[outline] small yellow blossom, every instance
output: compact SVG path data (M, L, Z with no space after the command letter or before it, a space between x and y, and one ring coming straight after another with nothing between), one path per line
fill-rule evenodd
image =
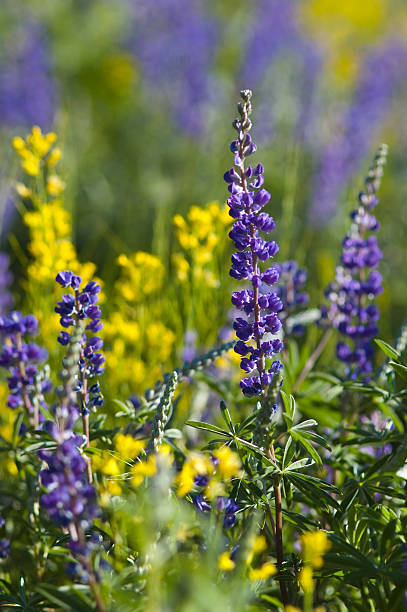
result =
M115 436L115 446L116 450L122 458L127 459L133 459L138 456L145 447L146 444L145 441L140 440L136 440L133 436L128 434L126 435L120 433Z
M270 577L277 573L277 570L275 566L272 562L267 562L258 568L251 568L249 572L249 576L250 580L265 580Z
M216 468L217 473L225 480L228 480L234 476L239 475L241 467L241 462L239 456L228 447L224 446L213 452L214 457L219 460L219 462Z
M257 535L252 541L249 550L246 561L248 565L252 562L253 558L255 555L264 551L267 549L267 542L265 536L261 535Z
M21 198L26 199L31 198L32 196L32 192L27 186L20 182L18 182L15 187L18 194Z
M22 167L25 171L28 174L33 177L38 176L40 168L40 162L39 158L35 157L35 156L31 154L26 156L22 163Z
M106 489L109 494L113 496L116 496L121 494L122 492L122 488L120 484L115 480L107 480L105 484Z
M117 459L113 457L109 457L105 463L102 466L101 470L103 474L111 476L115 476L120 474L121 472Z
M306 593L312 592L313 588L313 574L312 569L308 564L301 569L299 577L299 581L302 588Z
M217 480L211 479L205 489L204 493L206 497L210 500L212 500L220 496L224 495L225 491L225 488L223 484Z
M59 196L63 191L66 187L65 183L55 174L48 176L46 188L48 194L55 197Z
M60 148L56 147L53 148L53 149L47 157L46 160L47 166L51 167L57 164L60 159L61 159L62 153Z
M285 612L302 612L300 608L297 607L290 604L288 604L285 608Z
M318 531L304 533L301 537L302 556L305 562L311 563L312 566L316 569L320 569L323 564L323 555L331 548L331 544L325 531L317 530Z
M224 552L219 556L218 561L218 568L224 571L232 571L235 567L235 562L231 559L229 554L228 552Z
M186 461L183 466L180 472L175 476L174 482L177 487L177 493L179 497L184 497L190 492L194 485L194 479L197 473L191 465L191 464Z
M121 277L117 284L118 291L129 301L140 301L144 296L153 294L161 289L163 283L165 271L164 265L159 257L143 251L139 251L128 256L124 254L120 255L117 260L118 264L123 268Z
M150 455L146 461L139 461L131 468L132 476L131 482L134 487L138 487L143 482L145 477L154 475L157 469L156 466L156 461L154 455Z

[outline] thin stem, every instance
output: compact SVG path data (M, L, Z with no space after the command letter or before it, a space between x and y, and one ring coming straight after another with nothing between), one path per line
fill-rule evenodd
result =
M273 484L275 500L275 512L276 516L275 523L275 535L276 547L277 567L279 572L281 572L284 558L283 543L283 525L282 502L280 483L278 474L273 475ZM284 581L280 579L279 582L282 601L285 607L289 602L287 587ZM273 444L269 449L269 457L275 464L276 463Z
M314 366L316 362L322 353L327 344L331 334L332 329L331 327L327 327L321 337L320 340L315 349L306 362L303 369L300 374L293 387L293 392L296 392Z
M93 570L91 569L89 580L89 585L95 600L96 605L98 612L106 612L106 606L102 598L100 591L99 585L94 574Z

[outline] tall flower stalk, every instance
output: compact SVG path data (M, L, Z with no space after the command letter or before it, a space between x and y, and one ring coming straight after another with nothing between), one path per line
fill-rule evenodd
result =
M236 334L239 339L234 348L235 352L242 356L241 368L252 375L242 379L240 385L245 397L258 396L261 405L257 417L264 417L264 410L270 410L267 398L269 387L273 392L280 379L279 373L282 368L281 362L275 359L270 366L267 362L284 348L280 339L271 337L278 333L282 326L277 314L283 307L283 303L277 294L266 289L278 282L280 269L276 266L269 267L262 271L261 263L267 261L277 253L279 248L275 241L264 240L260 234L268 235L275 227L274 219L265 212L260 212L269 201L271 196L267 190L262 187L264 168L260 163L254 168L250 165L246 166L246 159L256 151L256 146L253 142L249 133L252 126L250 118L252 91L243 89L238 107L239 117L232 123L237 133L237 139L231 142L230 148L234 156L234 167L225 173L224 179L228 184L228 189L231 194L227 201L231 217L236 219L229 234L238 251L233 254L230 275L238 280L250 281L251 288L232 293L232 304L244 313L244 317L237 317L233 324ZM275 539L278 570L282 570L283 556L282 521L282 501L279 477L277 473L273 478L276 514L275 527ZM280 580L281 597L285 606L288 602L288 593L284 581ZM271 460L275 463L274 449L272 443L267 451ZM267 440L269 436L261 436Z
M64 288L71 288L75 294L64 294L54 310L60 315L60 322L63 327L77 329L84 321L89 320L82 334L78 363L79 373L77 387L78 402L82 419L84 433L86 440L86 447L89 447L89 418L90 410L102 405L104 401L98 383L89 386L87 381L103 373L105 359L102 353L98 351L103 347L103 342L100 337L96 336L87 337L86 332L95 333L101 330L103 326L101 322L101 311L97 303L99 299L100 286L94 281L89 282L81 291L81 278L70 271L60 271L55 280ZM68 332L62 331L57 340L63 345L68 345L71 336ZM93 479L90 459L87 459L89 483Z
M246 166L246 159L257 150L249 134L252 124L249 118L251 111L251 90L241 91L242 102L238 104L239 117L232 123L237 133L237 139L232 141L230 147L235 156L234 160L235 166L225 173L224 177L231 195L227 201L230 216L236 220L229 234L238 251L232 255L232 266L229 275L239 280L248 280L252 288L234 292L232 296L232 304L244 313L245 317L237 317L233 325L239 339L234 348L235 352L242 356L241 368L252 376L241 379L242 392L248 397L257 396L264 398L274 376L283 366L277 359L268 367L266 361L282 350L281 340L264 338L266 334L275 335L282 326L277 314L282 308L282 302L276 293L265 291L264 286L272 286L278 281L279 273L277 267L270 267L262 272L260 262L266 262L278 252L277 242L264 240L259 233L268 234L276 227L273 218L264 212L260 212L270 199L269 192L262 188L264 167L259 163L254 169L251 165ZM252 340L255 345L247 343Z
M6 317L0 317L0 332L5 341L0 356L0 365L10 373L7 381L10 393L8 397L8 406L13 409L23 407L30 423L37 430L41 419L40 407L46 407L44 395L53 388L47 376L40 372L38 363L47 359L47 351L35 343L25 341L25 336L35 336L38 332L38 323L36 318L31 314L24 316L19 311L13 311Z
M350 230L345 237L342 244L343 248L340 262L336 269L335 281L330 285L326 293L330 303L328 317L346 341L338 342L336 350L338 359L345 362L347 375L352 379L363 376L368 378L373 368L372 363L373 351L372 340L378 333L377 322L379 318L379 310L377 305L373 303L374 298L383 291L382 278L377 268L382 255L377 243L377 238L373 233L378 231L380 225L371 211L378 203L377 192L379 188L387 155L387 145L380 145L366 178L364 190L359 193L359 205L350 215L352 222Z
M38 457L48 465L40 473L41 483L47 491L40 499L41 506L47 511L52 521L57 525L65 529L69 535L68 547L75 561L68 564L67 571L73 576L89 584L96 602L97 610L104 612L106 608L100 594L97 575L93 567L92 555L98 542L86 536L86 532L93 524L93 519L99 515L99 509L96 502L96 491L86 478L87 463L84 459L79 447L83 444L83 438L73 431L80 412L77 402L78 365L82 348L83 323L79 323L74 329L68 341L67 354L63 361L63 369L60 376L62 384L57 389L59 401L53 408L55 422L47 422L44 426L56 442L56 450L52 452L44 449L38 451Z

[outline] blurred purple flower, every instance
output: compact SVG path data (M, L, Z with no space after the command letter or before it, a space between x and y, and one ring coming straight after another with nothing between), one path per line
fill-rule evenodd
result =
M206 13L206 3L202 0L159 0L154 3L133 3L135 19L130 47L140 61L150 89L154 94L159 93L171 108L178 124L188 132L195 133L201 130L205 122L205 114L202 107L203 101L209 102L211 86L210 70L216 45L218 31L216 21Z
M259 119L262 125L271 126L273 111L277 106L276 98L279 94L279 86L275 84L272 91L266 77L275 61L284 56L290 59L292 66L293 89L289 93L295 97L294 124L298 139L304 138L306 129L312 110L315 91L315 85L322 64L319 50L314 42L306 37L297 19L297 10L299 3L295 0L258 0L257 9L253 14L253 21L245 55L245 59L241 69L241 81L247 86L256 90ZM286 71L280 75L286 77ZM263 128L262 137L266 136ZM268 140L270 134L266 133Z
M341 128L322 151L316 176L310 213L313 223L321 226L327 223L335 212L336 205L344 188L371 148L379 127L385 119L392 106L398 84L405 74L407 51L401 44L393 43L380 48L375 48L367 57L361 72L361 77L349 107L346 107L340 122Z
M45 130L51 127L53 119L55 104L55 90L51 72L51 67L44 29L39 23L30 22L21 26L14 38L16 44L4 55L0 65L0 122L6 126L29 126L36 124Z

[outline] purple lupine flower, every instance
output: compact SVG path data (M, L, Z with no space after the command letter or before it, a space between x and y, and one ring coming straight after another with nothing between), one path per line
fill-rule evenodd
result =
M335 212L335 206L344 188L370 149L376 133L392 106L398 84L405 78L405 69L407 54L404 44L393 43L373 50L367 57L361 71L361 77L349 107L345 109L332 139L322 151L316 176L310 214L313 224L323 225L329 221Z
M274 284L279 276L277 268L269 268L262 272L259 262L265 262L279 250L275 241L264 240L260 233L267 234L275 227L273 219L266 212L260 212L270 199L270 193L262 188L264 167L259 163L255 168L245 165L246 158L257 150L250 136L251 90L241 91L242 102L238 104L240 118L235 120L233 124L237 132L237 139L231 142L230 148L234 155L235 168L231 169L223 175L231 194L227 202L230 209L229 214L236 220L229 234L238 251L232 255L232 264L230 275L235 279L250 281L252 288L232 293L232 304L245 314L235 319L233 326L239 341L234 351L243 356L241 363L242 370L255 374L241 380L242 391L247 396L263 395L270 384L274 374L281 366L280 362L276 362L266 371L266 350L268 357L272 357L274 347L280 350L281 344L276 345L270 344L264 335L277 334L281 327L281 323L276 313L282 309L283 304L276 294L268 291L266 287ZM245 344L251 340L254 344Z
M88 336L86 332L93 334L101 330L103 326L101 322L101 311L97 303L99 299L100 287L98 283L94 281L89 282L80 290L82 279L69 270L59 272L56 277L56 281L64 288L71 288L74 294L64 294L55 308L55 312L59 313L61 326L67 329L76 326L78 322L88 320L83 337L79 362L80 376L78 383L78 392L81 398L81 410L82 416L88 416L90 409L95 409L103 404L103 397L100 392L100 386L96 383L88 388L87 381L103 373L105 359L102 352L103 342L99 336ZM69 343L71 336L67 331L61 331L57 339L64 347Z
M85 444L84 437L75 433L74 428L80 414L77 402L77 392L79 381L79 360L82 347L82 327L76 326L69 341L67 354L64 363L64 369L61 373L62 384L57 390L59 402L52 409L56 422L47 422L43 428L56 441L56 451L42 449L37 452L39 459L47 464L40 472L41 485L48 491L40 497L40 503L55 524L65 529L69 535L68 547L77 563L69 564L68 570L81 580L87 581L93 571L91 560L93 545L84 533L92 526L94 518L100 515L100 511L96 502L96 491L86 477L88 464L79 449Z
M10 262L9 256L6 253L0 252L0 316L7 314L13 305L13 298L9 290L10 285L13 281L13 275L9 268Z
M224 514L223 523L223 528L226 529L233 527L236 521L236 513L238 510L238 504L233 499L223 496L217 496L215 507L219 514ZM211 512L212 508L211 504L210 504L201 493L193 497L193 503L202 513Z
M330 302L329 308L324 315L338 330L341 334L349 339L351 343L343 341L338 343L336 351L338 358L347 364L347 374L352 380L364 375L368 381L372 367L373 347L371 341L378 333L377 322L379 318L379 308L371 301L382 291L381 276L376 269L382 256L376 237L370 233L378 230L379 225L371 210L378 204L377 192L380 184L387 153L387 145L382 145L379 149L365 181L365 190L359 194L359 207L351 213L352 225L342 244L343 248L340 264L336 267L336 277L325 293Z
M298 137L302 139L305 135L306 127L313 109L316 89L315 85L323 64L320 50L314 42L305 36L298 18L298 3L290 0L259 0L252 12L253 17L247 46L241 71L243 82L256 89L260 102L258 106L258 113L264 126L271 126L273 116L278 107L280 113L286 105L276 98L281 87L270 87L270 78L278 79L282 73L286 82L288 69L292 77L291 81L294 86L290 91L293 125ZM272 73L274 65L282 58L285 62L284 69ZM263 129L260 136L264 139L270 140L270 129Z
M0 559L5 559L8 555L10 551L11 545L9 540L5 538L1 538L3 539L0 539Z
M33 342L24 342L24 336L35 336L38 332L38 323L35 317L31 314L24 316L18 311L13 311L7 316L0 317L0 334L5 339L0 356L0 366L8 370L9 376L7 380L10 393L8 397L8 406L13 409L24 407L32 425L37 429L43 418L39 408L48 408L44 397L52 388L46 367L41 372L37 363L47 360L47 351Z
M4 46L3 60L0 65L0 123L6 126L24 126L39 125L45 130L50 128L52 124L55 106L55 89L51 72L51 67L44 28L37 22L30 21L20 26L13 39L16 44Z
M132 29L132 38L129 45L140 62L150 90L154 93L158 93L171 109L178 125L192 134L201 131L205 124L205 111L202 107L202 101L211 99L212 81L210 71L216 47L218 29L215 19L209 15L204 0L159 0L154 3L134 3L134 25Z
M309 295L303 290L307 277L307 273L305 269L299 268L297 262L293 261L287 261L280 264L275 264L275 268L279 274L278 284L275 288L275 294L282 303L283 307L279 316L282 322L284 330L284 334L292 333L295 335L301 335L304 331L304 326L300 325L295 325L292 329L288 329L287 324L287 318L299 307L303 307L307 305L309 301ZM263 299L263 295L259 299Z

